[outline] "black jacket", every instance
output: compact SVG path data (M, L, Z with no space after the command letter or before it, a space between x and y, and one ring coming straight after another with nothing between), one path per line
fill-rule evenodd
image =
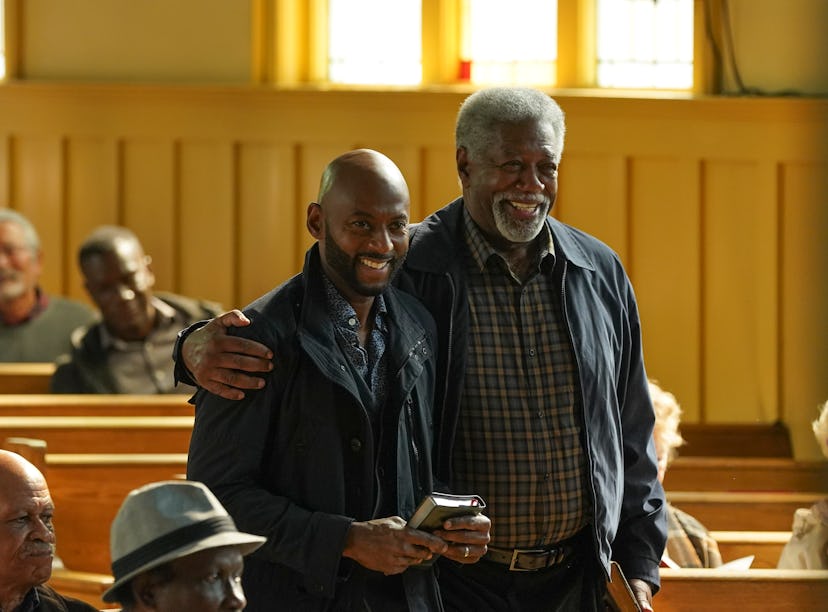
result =
M378 488L393 501L398 515L408 519L420 498L432 489L431 442L435 334L431 317L415 299L390 287L383 295L389 315L388 372L392 377L376 447L369 417L348 364L336 343L333 326L328 314L317 246L308 251L304 272L249 305L244 311L253 324L230 332L254 339L272 348L278 357L262 391L248 392L242 402L228 401L200 390L195 397L196 415L188 463L188 477L205 482L227 508L241 530L266 536L267 543L246 560L243 582L250 610L272 610L277 603L285 610L359 609L349 598L360 596L359 582L368 572L341 556L351 522L377 518ZM441 609L432 570L410 569L402 575L411 611L431 611Z

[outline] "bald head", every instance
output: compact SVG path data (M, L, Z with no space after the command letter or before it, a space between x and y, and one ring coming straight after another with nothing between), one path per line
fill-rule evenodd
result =
M50 577L55 539L52 524L53 505L44 476L36 467L20 455L0 449L0 609L13 610L31 588L47 581Z
M392 160L378 151L367 149L357 149L343 154L331 161L323 172L317 201L320 205L324 205L327 195L333 190L346 193L351 190L358 190L361 184L367 182L379 182L386 183L389 189L397 190L408 199L408 188L402 173Z
M45 483L45 479L40 471L30 462L20 455L10 451L0 449L0 501L5 497L4 492L8 491L10 483L28 480L39 480Z

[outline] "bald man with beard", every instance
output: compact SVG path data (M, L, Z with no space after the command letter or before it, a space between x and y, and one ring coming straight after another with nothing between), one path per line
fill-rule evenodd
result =
M363 149L346 153L331 162L323 173L318 198L307 209L307 228L317 243L308 251L303 272L250 304L244 311L252 325L230 331L272 346L279 356L261 392L251 392L240 404L200 390L195 398L196 414L188 461L188 478L207 483L242 530L266 536L268 541L246 561L243 581L249 611L271 612L277 604L284 609L403 612L439 612L442 605L432 569L417 567L424 561L449 551L467 564L475 560L464 546L450 546L444 533L441 537L405 526L420 499L432 491L431 438L436 341L433 319L416 299L390 286L408 251L409 193L402 174L390 159L375 151ZM484 545L488 538L488 517L456 518L457 530L474 527Z
M45 584L51 576L55 544L55 534L52 522L54 507L44 476L36 467L18 454L0 449L0 612L95 612L96 608L78 600L62 596Z

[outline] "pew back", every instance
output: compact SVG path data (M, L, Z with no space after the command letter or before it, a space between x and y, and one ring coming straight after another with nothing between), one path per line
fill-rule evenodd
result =
M732 570L727 571L706 569L663 569L661 571L661 589L654 599L654 608L660 612L720 612L736 610L760 610L764 612L779 612L823 610L828 599L828 570L786 570L766 569Z
M50 390L50 381L55 369L55 363L0 363L0 394L48 394Z
M678 508L692 515L710 530L729 531L747 530L752 531L786 531L791 529L795 509L809 507L825 497L825 493L815 492L808 493L788 492L727 492L667 491L667 500Z

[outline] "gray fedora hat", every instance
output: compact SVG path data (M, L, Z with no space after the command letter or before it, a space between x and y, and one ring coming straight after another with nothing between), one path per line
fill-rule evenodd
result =
M104 601L115 602L115 592L137 575L170 561L207 549L231 545L238 546L244 556L263 545L266 538L238 531L232 519L218 500L204 484L195 481L177 480L152 483L131 491L124 500L111 526L110 546L114 583L102 596Z

